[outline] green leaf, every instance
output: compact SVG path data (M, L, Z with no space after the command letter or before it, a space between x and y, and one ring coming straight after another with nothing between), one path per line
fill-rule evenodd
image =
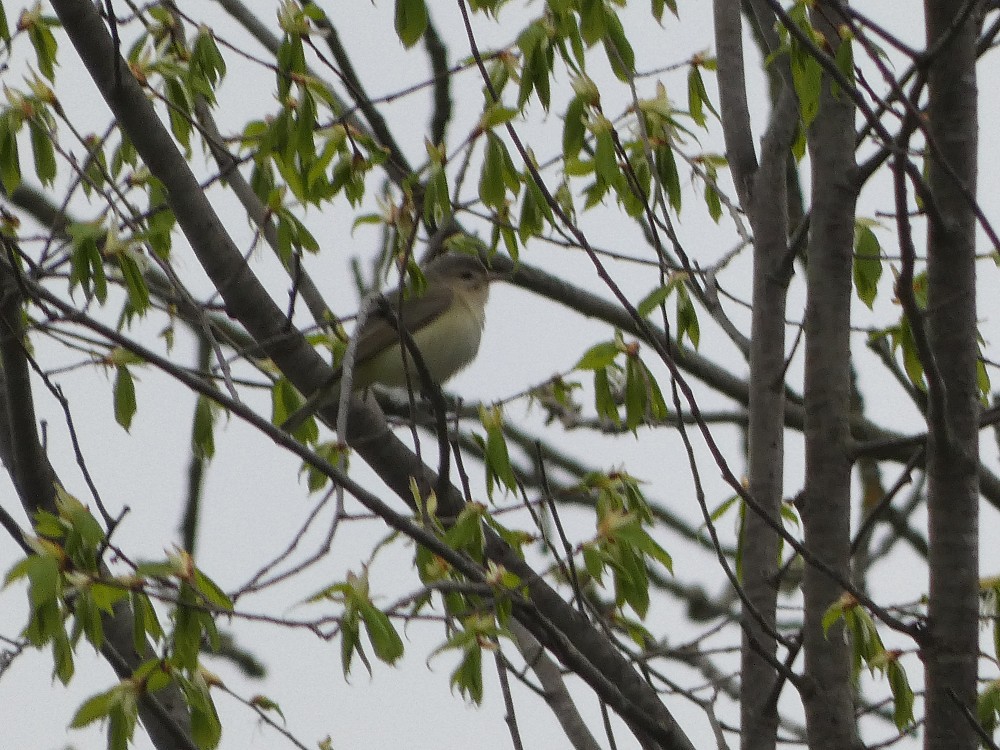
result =
M542 191L530 175L525 175L525 181L526 187L522 205L518 230L518 235L522 243L526 242L529 237L541 235L546 220L550 223L555 222L551 207Z
M842 33L842 38L836 52L835 60L837 67L846 79L853 86L855 82L855 72L852 41L850 32ZM835 97L840 97L840 84L831 79L831 94Z
M481 119L481 126L483 130L490 130L497 126L506 124L518 117L519 113L517 109L503 106L501 103L495 102L488 106Z
M40 182L46 186L51 186L54 182L57 170L54 150L51 139L45 129L37 122L32 119L29 124L33 156L35 164L36 174Z
M617 403L611 391L607 367L594 370L595 407L599 417L607 418L614 422L616 425L620 423L620 417Z
M487 72L488 79L492 87L493 92L499 99L510 80L511 69L507 62L503 60L494 60L488 65ZM485 101L489 103L493 102L493 97L490 91L490 87L483 85L482 92Z
M102 304L107 298L107 285L103 257L98 247L98 241L104 234L103 225L96 223L77 223L69 225L67 230L71 238L73 249L71 256L70 283L71 289L80 284L88 298L93 294Z
M654 17L659 23L662 19L662 16L664 5L668 8L675 17L679 18L676 0L651 0L651 9Z
M917 352L916 345L908 320L905 316L901 316L899 324L886 330L886 332L890 338L894 352L898 347L902 352L904 370L912 383L919 389L924 390L926 386L924 379L923 367Z
M97 573L97 550L105 542L104 531L87 507L57 484L56 488L57 492L56 502L60 517L69 525L65 538L65 550L78 570Z
M626 179L624 172L615 180L614 188L620 202L629 217L634 219L643 215L647 209L652 175L650 166L643 151L634 147L629 149L630 152L628 158L632 166L632 179Z
M173 653L171 660L172 664L182 669L193 670L197 668L203 631L201 626L202 614L200 610L196 609L197 599L189 584L181 583L179 599L174 615L174 628L172 636Z
M977 703L977 717L979 722L988 733L992 735L996 728L997 724L997 718L1000 713L1000 681L995 680L987 685L983 692L979 695Z
M487 435L485 443L485 456L488 473L487 482L487 494L492 498L492 490L495 480L511 491L517 491L517 480L510 462L510 458L503 430L503 416L498 406L488 410L483 408L480 413L481 422L486 430Z
M214 415L211 401L200 394L196 403L192 429L192 449L195 455L201 459L210 460L214 455L215 450L214 437Z
M643 369L648 392L647 399L648 397L647 410L648 414L653 420L662 421L669 417L669 411L661 390L656 380L649 369L641 360L639 363Z
M161 182L155 178L149 178L149 217L147 221L147 228L146 239L158 257L168 260L172 242L171 233L176 223L176 218L169 204L167 193Z
M882 272L881 248L878 240L868 223L858 220L855 227L853 274L855 288L858 298L871 309L877 295L878 285Z
M40 648L59 636L65 637L63 630L63 614L59 606L55 601L47 604L34 608L30 619L23 632L26 639L33 645Z
M5 585L21 577L27 577L29 581L29 597L33 607L37 609L42 606L56 601L61 591L61 581L58 561L50 555L39 555L35 554L26 558L12 568L8 573Z
M706 119L702 108L707 107L717 118L719 117L709 97L702 78L700 65L692 65L689 70L688 81L688 94L689 112L693 120L701 127L706 127Z
M279 704L266 696L258 694L253 697L250 702L253 707L262 711L273 711L281 717L283 723L287 724L287 720L281 709Z
M635 523L626 524L617 528L615 532L615 539L621 542L626 542L644 555L652 558L672 572L672 558L650 535L637 520Z
M991 380L982 355L981 350L976 362L977 383L981 397L985 403L991 392Z
M791 57L791 68L794 87L799 99L801 116L804 125L807 130L819 113L822 77L822 67L809 50L804 48L800 48L797 43L793 43L793 53ZM803 25L805 31L811 35L813 30L806 20Z
M96 606L89 590L85 590L80 592L76 598L74 614L74 632L81 627L86 636L88 641L97 651L103 646L104 636L100 610Z
M19 580L28 576L28 569L30 565L29 561L34 559L35 555L29 555L16 563L10 568L5 576L4 583L5 588L15 581Z
M96 607L107 614L112 614L114 604L128 596L127 592L116 586L111 586L103 583L95 582L90 587L90 594Z
M119 176L123 167L127 164L134 167L137 162L137 153L130 139L123 132L118 146L113 150L111 165L111 174L115 177Z
M585 567L589 575L599 584L602 582L602 576L604 568L604 564L603 557L600 550L599 545L591 543L583 545L582 552Z
M73 653L73 648L64 630L60 627L55 630L52 642L53 660L54 666L53 673L64 685L68 685L75 671Z
M57 43L48 23L38 15L32 14L31 23L27 26L28 36L35 51L39 70L50 82L54 82L54 68L56 61Z
M316 151L314 135L317 124L316 120L317 116L315 99L308 90L302 90L298 103L294 111L295 125L293 133L295 148L301 168L300 174L304 176L308 174L308 169L316 155Z
M402 640L386 614L369 602L362 602L359 607L362 620L376 656L385 663L393 664L403 655L404 651Z
M594 44L602 38L606 32L606 19L608 12L604 4L604 0L581 0L579 12L580 16L580 28L581 36L588 46Z
M531 84L543 108L547 112L550 106L551 96L550 76L553 56L551 47L546 43L536 50L527 58L524 73ZM519 105L523 107L524 101L519 101Z
M5 42L9 56L11 37L9 27L7 20L5 11L2 2L0 2L0 41Z
M326 179L326 171L335 156L345 153L341 144L337 143L334 138L328 138L323 145L318 156L313 159L306 174L306 185L311 194L330 187Z
M688 92L689 112L695 123L704 128L706 124L703 112L702 101L696 82L700 82L700 76L697 66L691 66L688 78Z
M576 73L582 73L585 67L585 46L575 16L569 13L562 16L563 22L560 27L559 32L564 39L568 39L572 53L571 59L564 49L564 45L560 46L564 59L571 70Z
M56 515L43 510L38 510L35 515L34 528L39 535L53 539L58 539L64 537L67 529L63 519Z
M672 149L669 144L664 143L656 147L654 157L657 175L667 194L670 205L675 211L680 212L682 199L680 179Z
M431 170L424 197L424 218L430 226L442 226L451 215L452 210L446 174L442 168L436 167Z
M887 675L894 700L893 719L897 729L902 730L914 723L913 707L914 695L904 671L896 659L892 659L887 668Z
M113 387L114 404L116 421L127 431L129 430L134 416L137 410L135 389L132 377L128 368L120 365L116 370L116 376Z
M484 161L479 184L479 197L485 205L498 209L504 206L506 196L506 191L503 176L504 164L503 145L499 138L491 133L487 133L487 138Z
M272 414L272 423L279 426L297 409L303 405L303 400L294 387L286 378L279 378L271 388ZM294 436L300 441L311 444L317 441L319 437L319 431L314 418L310 417L295 431Z
M474 643L464 651L464 656L460 664L452 674L451 679L451 685L458 688L460 694L467 697L476 704L481 704L483 697L482 652L480 647Z
M681 283L677 287L678 293L676 301L677 309L677 338L680 343L686 335L694 348L698 349L700 338L700 328L696 310L686 288Z
M606 31L603 37L603 41L606 53L613 72L619 80L627 83L632 80L635 70L635 53L616 14L609 11L605 16Z
M173 77L167 77L164 82L167 105L171 130L183 148L185 152L190 152L191 114L191 103L187 92L179 80Z
M115 707L110 714L108 728L108 750L127 750L134 734L138 716L138 701L131 693L127 693L126 698Z
M657 287L648 294L640 301L636 307L638 314L642 317L646 317L652 312L660 307L674 289L674 285L668 283Z
M852 627L853 646L857 649L867 665L871 668L883 659L886 652L873 620L867 611L859 607L854 607L847 621Z
M360 632L357 613L356 612L352 615L346 615L341 618L341 656L343 673L346 678L350 673L354 652L360 652Z
M559 184L553 197L558 205L566 216L575 221L576 213L572 193L566 181L564 180Z
M311 442L314 452L332 465L337 466L343 457L345 468L348 464L349 453L345 445L339 441L326 441L318 444L315 437ZM310 493L316 492L323 488L330 481L328 476L311 464L304 463L303 468L307 475L307 486ZM309 421L312 431L318 433L314 419ZM300 435L301 429L295 435Z
M233 609L233 602L217 584L199 569L195 567L194 574L194 584L197 591L210 603L221 610L230 611Z
M215 103L214 91L218 83L225 77L227 69L225 61L216 43L212 30L202 26L194 42L189 69L189 83L211 103Z
M541 207L536 199L537 191L529 188L523 196L518 225L518 237L521 243L525 243L529 238L540 235L544 227L544 222Z
M620 173L610 122L603 119L595 123L594 132L596 142L595 146L594 161L595 174L607 185L614 185Z
M456 521L447 531L445 535L445 542L454 549L465 552L478 561L482 559L482 553L484 542L484 537L482 527L482 514L479 504L469 503L460 513ZM491 473L487 477L488 492L492 492L492 487L495 481L495 475Z
M562 141L564 159L574 158L580 153L585 141L586 130L584 121L585 117L585 108L583 98L575 95L569 102L566 113Z
M123 277L128 295L130 309L141 316L148 310L150 302L149 290L141 269L135 259L127 252L117 254L119 268Z
M395 31L406 48L412 47L423 35L429 23L427 7L424 0L396 0L395 9Z
M543 107L547 112L550 102L550 84L549 77L553 62L553 51L549 42L549 32L545 22L538 20L526 27L518 37L517 44L522 54L521 77L518 94L518 107L522 108L534 90Z
M276 71L276 77L279 100L286 100L290 91L293 78L290 74L297 74L301 76L307 74L304 49L300 34L289 34L284 39L278 51L277 57L278 67Z
M85 194L89 199L95 191L101 190L106 184L106 176L110 173L104 151L104 141L93 135L85 136L84 143L89 155L84 163L84 172L81 184Z
M637 357L629 357L626 362L626 386L625 390L626 428L635 433L637 427L644 421L646 412L646 400L647 392Z
M198 747L204 750L214 750L217 746L221 737L221 724L206 681L199 672L194 679L184 679L179 682L191 713L191 728L193 738Z
M607 546L613 556L613 566L615 584L616 602L619 606L626 603L633 609L640 618L644 618L648 610L650 600L648 576L644 561L631 546L612 544Z
M620 348L614 340L597 344L587 350L574 367L575 370L601 370L611 365L614 361L620 352Z
M138 654L142 653L146 647L146 636L150 636L154 642L158 642L163 638L164 632L160 624L155 611L147 595L141 592L134 591L129 594L134 615L133 620L133 644Z
M120 688L116 687L105 692L93 696L85 701L76 712L70 724L70 728L81 728L101 719L107 718L113 707L118 704Z
M838 621L844 617L845 610L843 600L839 599L825 611L822 620L822 626L825 636L829 637L829 629Z
M722 215L722 206L720 197L714 186L710 183L706 183L704 192L704 196L709 213L714 222L718 224Z
M21 173L19 155L16 139L16 135L21 126L21 122L17 119L12 111L0 114L0 179L7 194L11 194L21 184Z

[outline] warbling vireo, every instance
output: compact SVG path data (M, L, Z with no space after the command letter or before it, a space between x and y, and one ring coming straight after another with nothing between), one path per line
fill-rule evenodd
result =
M406 365L403 364L399 323L410 334L432 379L440 386L470 363L478 352L485 321L485 306L488 299L489 282L499 277L489 271L478 257L455 253L440 255L424 268L426 286L419 296L412 293L401 295L397 289L384 295L395 315L391 317L375 305L357 335L352 382L354 390L364 389L376 383L391 387L422 387L417 368L408 351ZM291 433L317 411L339 400L342 372L339 366L332 379L318 390L282 423L281 428Z

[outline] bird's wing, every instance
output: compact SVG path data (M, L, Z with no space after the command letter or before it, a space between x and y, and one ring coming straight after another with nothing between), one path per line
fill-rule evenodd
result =
M355 361L362 362L398 342L399 336L396 322L387 315L376 300L359 335ZM403 313L399 320L411 335L437 318L451 306L453 291L445 285L437 285L432 289L427 289L423 297L403 301ZM399 290L393 290L386 298L393 311L399 315Z

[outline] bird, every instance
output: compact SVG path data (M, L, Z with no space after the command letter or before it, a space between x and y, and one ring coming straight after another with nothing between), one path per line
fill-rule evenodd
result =
M501 277L489 270L478 256L449 251L429 262L423 270L426 285L421 294L396 290L383 295L391 312L376 305L355 334L357 339L352 378L353 390L364 390L376 384L397 388L421 386L419 371L409 352L404 367L399 326L410 334L433 382L440 386L472 362L478 353L485 324L485 309L488 299L490 282ZM339 401L343 368L338 366L330 379L280 424L283 431L292 432L319 410Z

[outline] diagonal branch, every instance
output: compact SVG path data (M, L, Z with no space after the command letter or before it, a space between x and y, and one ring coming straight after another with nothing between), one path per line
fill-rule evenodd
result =
M290 324L246 264L145 95L114 47L114 42L93 6L83 0L55 0L52 5L105 101L151 171L164 185L179 225L203 267L221 294L228 313L240 321L258 342L277 342L266 346L269 355L300 391L315 391L330 375L329 368L301 336L289 335ZM487 556L520 576L529 590L532 607L516 607L517 617L535 636L590 685L649 742L663 748L691 748L691 744L655 693L608 639L583 618L506 544L491 533L487 539ZM411 483L415 477L422 494L434 488L434 474L388 429L381 413L354 400L349 437L358 453L400 497L412 500ZM438 498L444 516L460 510L463 504L461 493L453 487L447 498Z

